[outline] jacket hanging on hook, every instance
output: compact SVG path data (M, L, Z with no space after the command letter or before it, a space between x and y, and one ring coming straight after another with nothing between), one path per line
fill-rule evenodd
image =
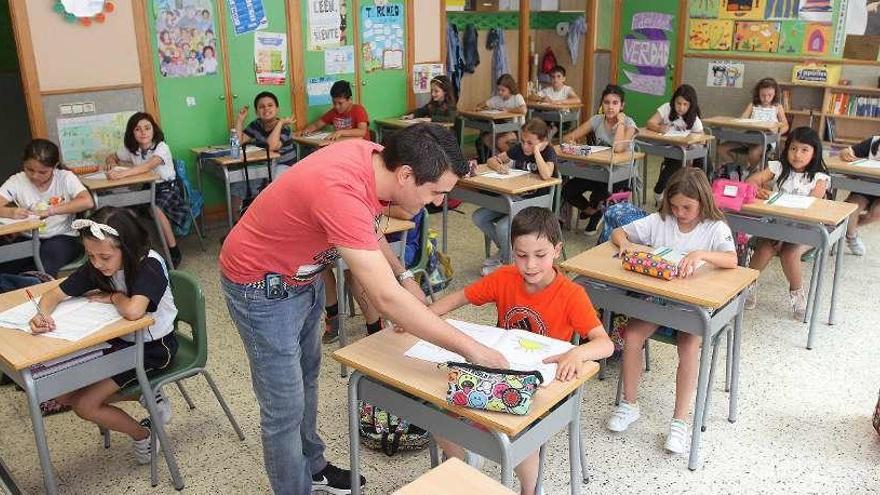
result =
M491 94L495 94L497 90L496 86L496 82L501 75L509 72L506 49L504 39L504 34L503 30L493 28L488 33L486 41L486 48L493 51L492 58L492 78L490 82L491 86Z
M463 70L464 62L462 54L462 48L458 29L453 23L447 24L447 49L446 72L453 84L453 87L456 98L460 95L461 81L463 74Z
M462 49L463 61L464 61L463 70L468 73L474 73L476 68L480 63L478 48L478 33L476 27L472 24L468 24L463 35Z

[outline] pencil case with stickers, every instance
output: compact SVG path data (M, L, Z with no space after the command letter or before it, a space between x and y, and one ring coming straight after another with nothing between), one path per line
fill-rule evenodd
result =
M460 362L447 362L445 366L448 372L447 402L453 405L475 409L519 415L528 414L534 395L544 379L540 371L522 371L486 367Z
M678 266L670 262L659 255L650 252L642 251L634 251L626 250L622 256L622 267L626 270L635 272L666 280L670 280L678 276Z

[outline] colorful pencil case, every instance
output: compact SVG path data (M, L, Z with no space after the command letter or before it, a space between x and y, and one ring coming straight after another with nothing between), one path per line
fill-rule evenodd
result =
M447 402L453 405L475 409L519 415L528 414L533 397L544 378L539 371L522 371L492 368L458 362L447 362L446 366L448 370L448 379Z
M632 251L626 250L622 256L622 266L626 270L644 274L657 278L666 280L670 280L678 276L678 266L668 261L661 256L645 251Z

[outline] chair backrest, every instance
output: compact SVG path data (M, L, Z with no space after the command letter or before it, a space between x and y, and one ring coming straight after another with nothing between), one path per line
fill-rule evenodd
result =
M172 269L169 273L172 293L178 313L174 323L178 338L190 339L194 342L197 352L192 366L199 367L205 367L207 360L207 337L205 303L205 298L199 283L191 274ZM185 322L190 328L190 333L186 333L179 328L179 322Z
M181 159L174 159L173 161L176 175L183 194L184 198L192 212L193 217L198 217L202 210L204 203L201 191L194 189L188 177L185 162Z

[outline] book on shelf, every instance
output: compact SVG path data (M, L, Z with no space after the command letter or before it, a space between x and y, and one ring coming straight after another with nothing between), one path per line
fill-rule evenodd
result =
M861 117L872 118L880 118L880 97L842 93L833 93L827 110L829 114L836 115Z

